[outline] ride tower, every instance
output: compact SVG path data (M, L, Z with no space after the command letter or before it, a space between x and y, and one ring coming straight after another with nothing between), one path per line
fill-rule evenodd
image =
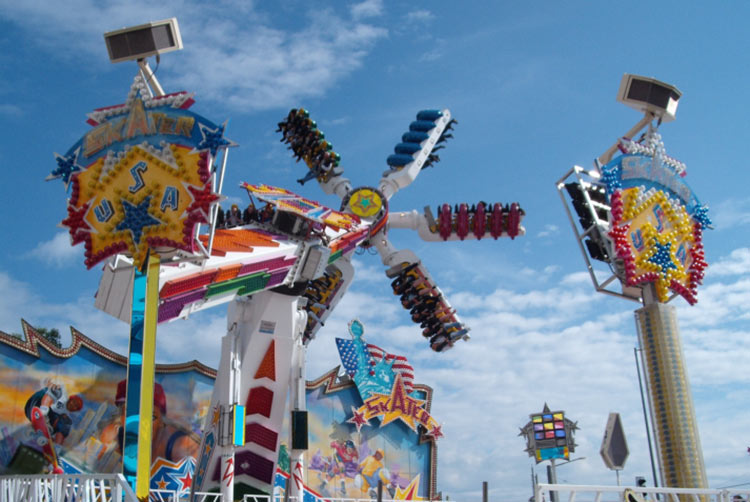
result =
M618 141L594 161L594 168L588 171L575 165L556 184L596 291L642 303L642 307L635 311L636 324L646 378L653 431L656 441L662 486L670 487L707 488L705 467L674 306L666 304L679 295L692 305L697 302L697 287L701 284L706 266L702 241L703 230L712 226L705 207L684 180L687 173L685 164L667 155L658 128L664 122L674 120L681 92L674 87L651 78L625 74L622 79L617 100L644 113L644 117Z

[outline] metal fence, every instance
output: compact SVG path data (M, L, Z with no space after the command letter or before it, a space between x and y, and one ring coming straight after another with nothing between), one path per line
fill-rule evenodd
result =
M621 486L577 485L545 484L537 484L535 488L534 502L746 502L750 501L750 490L670 488Z
M100 475L57 475L53 476L37 475L27 475L5 476L0 477L0 502L139 502L122 474Z

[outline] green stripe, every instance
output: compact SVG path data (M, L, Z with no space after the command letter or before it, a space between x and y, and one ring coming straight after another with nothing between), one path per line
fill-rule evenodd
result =
M209 286L205 296L205 298L223 294L233 290L239 290L237 294L246 295L263 289L270 279L270 274L266 272L259 272L257 273L233 279Z
M343 249L342 251L341 249L330 255L328 262L329 264L332 263L341 257L343 253Z

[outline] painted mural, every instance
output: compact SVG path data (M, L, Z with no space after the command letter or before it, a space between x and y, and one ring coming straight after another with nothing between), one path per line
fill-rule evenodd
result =
M308 432L309 446L304 461L306 487L322 498L375 498L378 482L382 482L384 498L414 500L433 498L435 494L435 441L442 435L440 426L429 412L432 394L431 388L414 383L414 371L404 356L392 354L375 345L366 342L362 323L355 319L349 323L349 339L337 338L336 342L343 367L343 376L339 376L339 367L307 385ZM279 465L288 470L282 459Z
M70 348L60 349L42 337L26 322L22 321L23 339L0 332L0 393L4 406L0 407L0 474L50 472L45 437L30 423L31 409L38 408L46 418L51 446L63 471L71 473L87 472L108 473L121 471L122 438L120 432L125 394L126 361L124 356L118 355L72 329L73 342ZM154 402L154 418L152 480L152 489L180 490L189 489L195 463L194 456L200 440L200 428L207 409L216 371L194 361L185 365L158 365Z
M403 393L400 403L384 400L377 413L357 418L357 410L367 408L361 393L366 389L369 397L381 395L373 392L373 380L355 376L357 366L338 343L344 369L341 376L339 366L307 385L309 448L305 457L305 499L374 497L378 480L382 481L385 498L420 500L434 497L436 490L436 421L429 415L432 393L430 387L413 383L413 371L404 357L387 353L375 345L365 343L361 336L352 341L358 342L359 356L372 370L392 392ZM4 404L0 409L0 474L51 472L51 468L38 433L31 424L28 411L35 406L44 412L48 423L51 441L64 472L121 472L121 438L119 434L124 400L125 357L110 351L71 327L73 341L70 347L61 349L39 335L33 327L21 320L23 335L19 337L0 332L0 395ZM153 460L151 474L151 489L188 492L195 469L195 456L200 440L201 427L207 412L216 371L196 361L175 365L157 365L154 411ZM288 433L281 435L282 446L275 486L276 493L283 494L291 470L287 453ZM420 412L413 412L408 402L418 403ZM386 423L387 412L392 418Z

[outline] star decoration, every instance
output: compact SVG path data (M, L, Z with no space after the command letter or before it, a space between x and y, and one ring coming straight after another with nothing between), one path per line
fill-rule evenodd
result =
M187 110L193 102L192 95L184 92L154 97L143 79L139 75L134 80L124 104L99 108L88 114L88 123L93 127L63 155L56 155L57 167L47 179L60 178L71 187L67 216L63 223L69 230L73 244L85 243L85 264L89 268L115 254L122 253L133 257L136 266L142 266L151 249L158 248L162 254L170 254L178 250L197 255L195 226L207 222L211 207L220 197L212 192L210 180L209 151L213 154L234 143L223 137L226 124L219 126Z
M612 166L602 168L602 181L606 184L607 195L611 197L615 190L622 188L621 178L622 172L622 168L619 162Z
M178 479L182 485L182 486L181 490L185 490L190 489L192 482L192 477L190 472L186 472L184 477Z
M378 214L383 204L381 196L374 190L367 188L359 188L350 197L348 204L350 210L359 217L366 218L372 217Z
M640 287L648 283L654 283L658 300L663 303L669 301L669 289L682 296L692 305L696 302L697 286L702 282L704 270L707 266L703 253L701 224L688 215L683 205L674 199L670 199L665 192L653 189L644 192L642 188L637 187L624 190L616 190L611 197L612 213L612 226L608 235L613 241L617 255L623 261L624 279L628 286Z
M699 205L694 209L692 217L700 224L702 228L712 228L712 220L708 216L708 207L703 205Z
M151 196L146 196L139 205L134 205L124 199L122 201L122 208L125 214L124 218L116 225L115 229L119 231L126 230L130 231L133 241L136 245L140 244L140 240L143 232L144 227L158 225L163 223L149 214L149 208Z
M158 482L157 480L157 485L159 490L165 490L168 484L166 480L165 480L163 476Z
M71 238L71 244L74 245L85 241L88 235L92 231L91 226L85 221L85 216L90 206L90 203L84 205L79 208L71 205L68 206L68 217L61 221L61 225L69 229L69 231Z
M209 181L202 189L191 186L186 187L192 195L194 200L193 204L190 205L187 210L189 214L197 213L202 217L203 221L208 221L210 210L210 206L221 199L222 197L212 191L212 187Z
M442 426L438 425L435 425L426 435L433 438L435 440L439 439L440 438L445 436L442 432Z
M352 417L346 421L349 423L353 423L357 427L357 431L360 432L361 428L365 425L367 425L368 421L365 417L365 412L357 410L353 405L352 408Z
M388 401L389 405L388 410L384 415L380 426L382 427L395 420L400 419L408 424L412 430L416 430L416 425L411 414L406 412L415 406L420 407L424 404L424 400L418 400L411 397L406 393L400 374L396 374L395 380Z
M215 128L211 128L201 124L200 127L200 131L202 135L202 139L195 149L201 150L208 149L212 157L216 157L218 150L232 146L236 146L236 143L223 137L224 132L227 122Z
M654 244L654 252L648 257L648 261L656 265L660 268L662 276L667 277L669 270L677 270L677 266L674 262L672 255L671 248L672 243L670 242L661 243L657 240Z
M400 500L423 501L427 499L418 495L418 489L419 487L421 474L417 474L417 475L409 484L405 489L401 489L400 486L396 486L396 492L394 496L394 500Z
M55 158L57 163L57 168L52 171L50 175L47 176L46 180L49 180L61 178L67 190L69 186L72 177L75 173L83 170L82 166L78 165L78 160L80 153L80 147L77 148L71 153L65 156L55 154Z

